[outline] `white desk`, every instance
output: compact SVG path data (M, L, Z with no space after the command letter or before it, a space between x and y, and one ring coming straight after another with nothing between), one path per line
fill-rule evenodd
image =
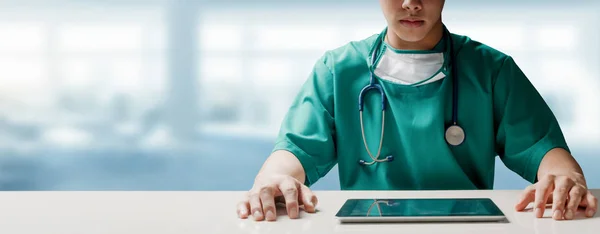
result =
M371 192L334 192L316 191L319 200L318 213L314 214L301 213L302 219L290 220L284 215L282 210L277 222L256 222L251 219L243 220L237 219L235 205L244 192L0 192L0 233L21 234L93 234L97 233L124 234L202 234L263 233L283 234L292 233L369 233L377 234L396 233L478 233L489 234L502 233L517 234L524 233L556 234L560 233L595 234L600 233L600 215L596 214L595 218L583 218L580 212L577 220L568 221L555 221L550 218L550 209L546 214L547 218L536 219L531 212L517 213L513 208L521 191L469 191ZM339 208L347 198L370 198L373 197L399 198L406 197L488 197L493 199L507 215L508 223L384 224L380 225L346 224L339 224L334 216ZM594 194L600 198L600 190L593 190Z

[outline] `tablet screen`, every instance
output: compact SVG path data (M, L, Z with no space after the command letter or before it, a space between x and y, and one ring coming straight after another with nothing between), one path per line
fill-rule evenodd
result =
M433 216L504 216L503 212L496 206L492 200L485 198L460 198L456 199L450 198L434 198L430 199L348 199L339 211L336 216L341 217L366 217L370 216L379 217L410 216L422 217Z

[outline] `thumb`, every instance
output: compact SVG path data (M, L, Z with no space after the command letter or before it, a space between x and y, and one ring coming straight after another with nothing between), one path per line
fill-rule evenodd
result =
M316 207L318 202L318 200L316 196L307 186L302 184L301 186L300 184L300 191L299 196L300 196L299 200L303 200L302 201L304 205L304 210L309 213L313 213L316 211Z

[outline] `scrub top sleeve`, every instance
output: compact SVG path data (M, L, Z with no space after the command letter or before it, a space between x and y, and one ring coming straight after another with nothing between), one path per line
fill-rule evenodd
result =
M330 171L336 163L336 154L334 138L334 132L333 101L334 97L333 90L333 76L327 64L326 56L323 56L315 65L310 75L300 89L292 104L283 120L275 146L273 151L280 150L285 150L290 152L296 156L302 165L306 175L305 180L305 185L311 186Z
M541 161L548 151L555 148L562 148L570 152L558 122L551 110L540 94L511 57L506 57L493 85L494 119L496 134L496 151L506 166L526 180L532 183L537 182L537 173Z

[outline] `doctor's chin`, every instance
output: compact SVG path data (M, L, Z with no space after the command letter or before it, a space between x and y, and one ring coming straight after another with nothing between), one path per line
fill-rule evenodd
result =
M78 1L6 0L0 2L0 191L40 190L157 190L246 191L253 185L256 174L273 150L289 113L318 61L330 51L381 33L387 24L378 3L360 0L284 1L259 0L251 1L236 0L230 1L204 0L188 1L150 0L146 1L128 0L115 1L83 0ZM582 167L589 188L600 188L600 79L600 17L600 1L566 4L561 1L492 1L446 1L443 16L444 25L453 33L465 35L511 56L554 114L572 154ZM437 132L422 136L422 150L440 140L451 146L467 142L478 131L465 128L487 119L462 121L474 119L476 109L463 103L456 108L471 108L469 113L459 111L457 128L452 128L453 110L452 92L448 92L442 113L449 123L441 123ZM368 146L374 157L377 152L381 122L381 101L370 97L365 102L364 120ZM522 190L531 183L507 167L500 157L495 157L492 188ZM341 190L338 165L333 165L330 171L310 187L314 190ZM353 137L365 163L372 161L365 150L360 130ZM353 93L349 102L356 110L350 118L359 119L359 95ZM386 114L402 115L404 109L387 105ZM378 159L393 155L393 160L401 160L399 155L382 152ZM303 112L306 116L325 115L325 111ZM402 141L402 137L386 135L383 141L390 140ZM441 116L423 116L423 122ZM369 85L369 80L365 79L359 86ZM313 124L309 120L295 124Z

